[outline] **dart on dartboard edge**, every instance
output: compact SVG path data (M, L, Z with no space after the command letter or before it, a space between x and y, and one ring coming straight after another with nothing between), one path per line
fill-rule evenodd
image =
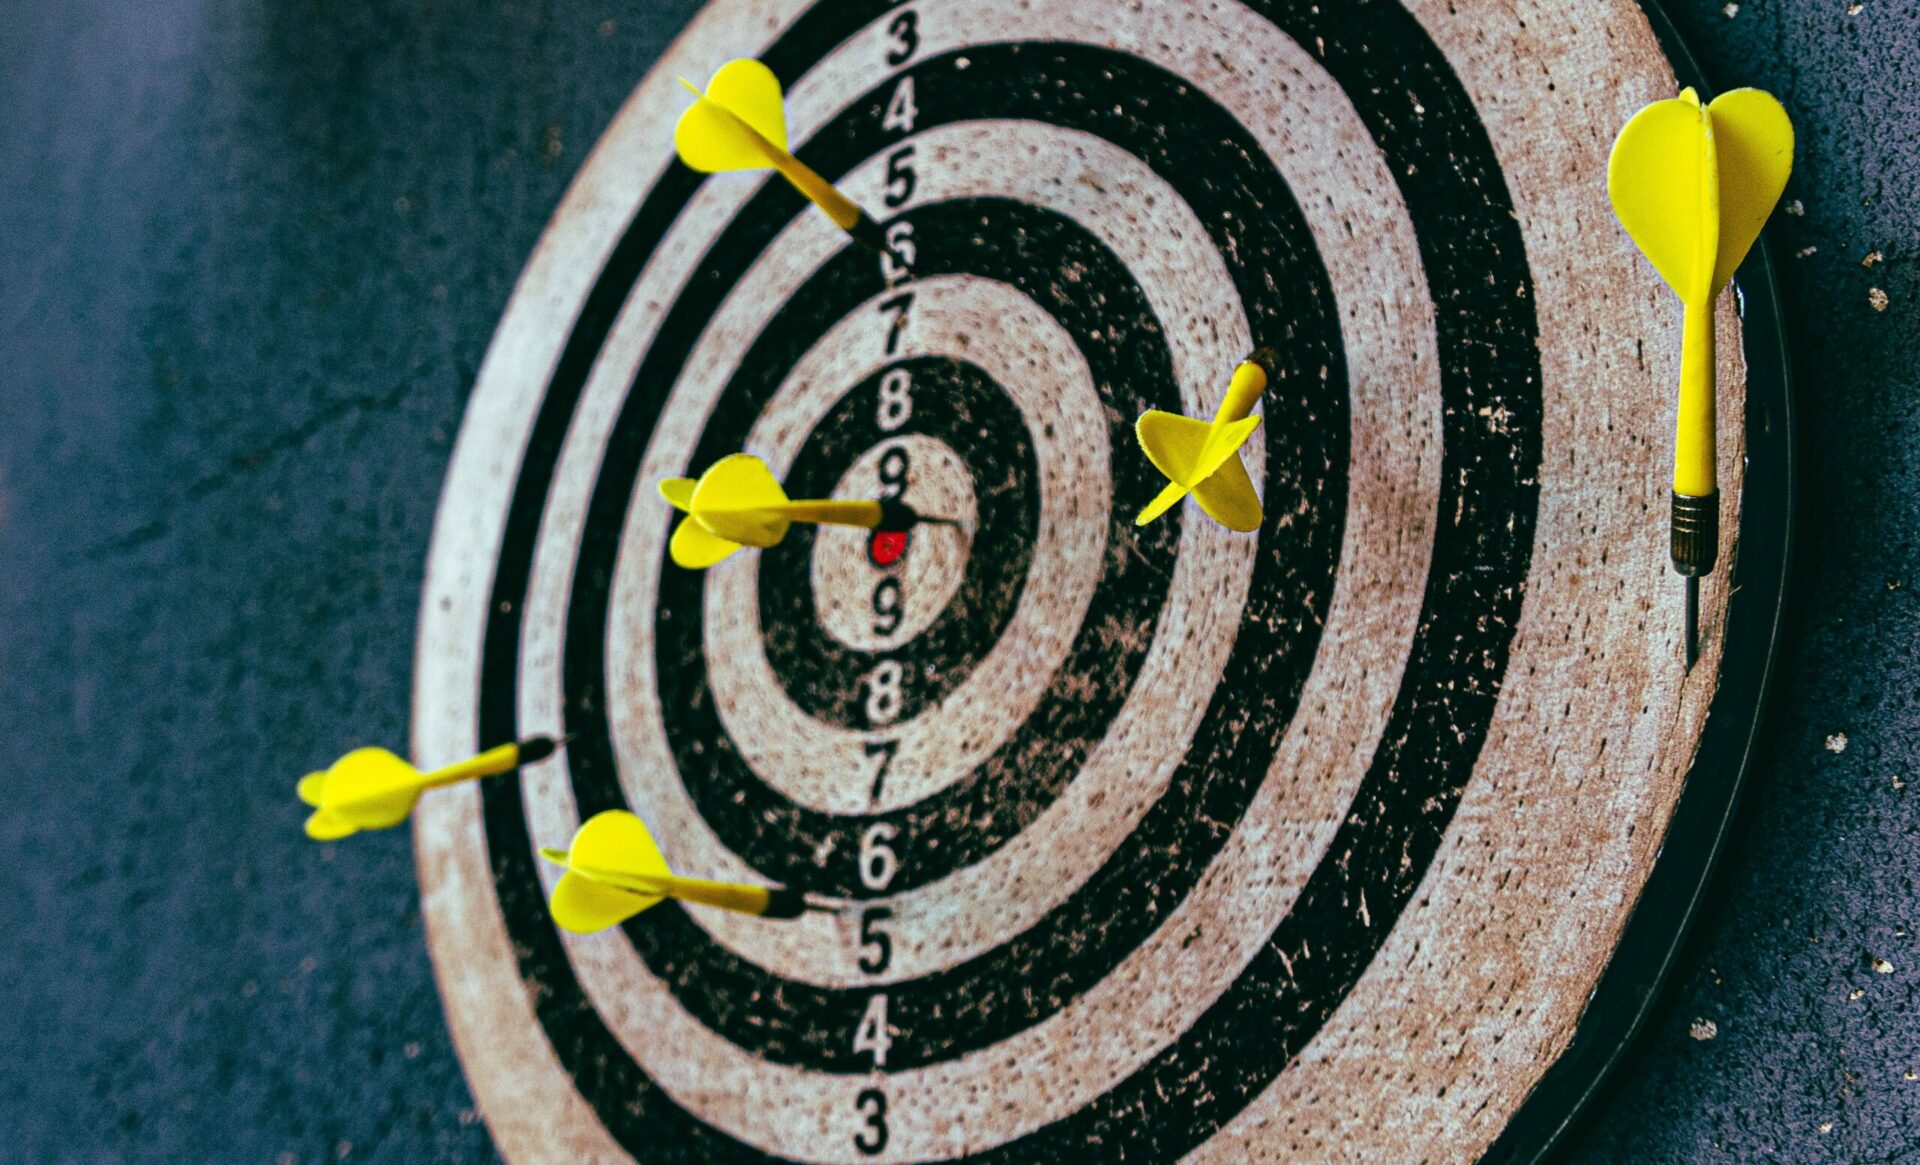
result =
M1250 413L1273 377L1278 357L1271 348L1261 347L1236 366L1224 397L1211 421L1203 421L1160 410L1149 410L1138 419L1135 432L1145 454L1170 483L1139 514L1136 525L1149 524L1191 493L1204 512L1230 530L1245 532L1258 529L1264 519L1261 504L1238 452L1262 420Z
M686 165L705 174L774 169L861 246L879 254L888 249L881 228L859 206L789 152L781 84L769 68L758 60L746 58L728 62L715 73L704 92L683 77L679 81L699 99L682 115L673 134L677 153Z
M811 902L798 890L679 877L673 873L643 821L626 810L607 810L596 815L581 826L567 851L542 847L541 856L566 869L551 893L550 908L556 925L573 933L590 934L612 927L668 898L768 918L794 918L808 911L829 911L833 908Z
M744 545L765 548L779 544L793 522L841 525L879 531L905 531L918 524L953 525L952 519L924 516L900 500L790 500L768 467L758 457L734 453L713 464L698 480L671 477L658 482L659 495L687 515L673 534L669 549L674 563L688 569L703 569L719 563Z
M298 798L315 810L305 822L305 832L315 840L332 841L363 830L390 828L406 820L425 791L501 774L548 758L570 740L539 736L495 747L463 761L424 773L392 752L378 748L361 748L348 753L326 770L309 774L297 783Z
M1704 106L1690 87L1678 97L1656 102L1635 113L1618 135L1608 165L1608 193L1624 229L1682 302L1684 313L1670 524L1670 559L1686 582L1685 649L1689 669L1697 658L1699 578L1713 571L1718 550L1719 500L1716 475L1714 302L1750 249L1783 192L1791 170L1794 136L1789 116L1773 96L1753 88L1731 89Z

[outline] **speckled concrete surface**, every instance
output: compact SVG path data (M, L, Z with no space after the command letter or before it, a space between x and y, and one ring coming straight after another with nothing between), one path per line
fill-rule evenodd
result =
M427 0L16 4L0 11L0 736L14 762L0 789L0 977L12 994L0 1024L0 1158L25 1161L474 1161L492 1156L446 1036L418 923L407 834L372 835L337 861L299 836L288 778L363 739L405 742L416 597L437 492L465 394L513 280L586 147L696 3L488 5L470 12ZM1919 330L1920 8L1892 0L1687 1L1673 11L1714 81L1772 87L1799 117L1800 165L1773 236L1792 319L1805 467L1797 607L1768 741L1710 909L1649 1032L1577 1137L1572 1162L1920 1161L1920 909L1916 909L1920 559Z

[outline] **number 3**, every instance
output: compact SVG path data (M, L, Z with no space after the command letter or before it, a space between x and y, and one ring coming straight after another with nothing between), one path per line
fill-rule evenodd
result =
M884 1151L888 1143L889 1135L885 1120L887 1109L886 1096L879 1090L870 1088L859 1092L857 1099L858 1110L866 1119L865 1128L853 1138L856 1148L866 1155L876 1155Z
M886 60L889 65L898 66L905 63L917 50L919 43L917 32L917 14L910 9L900 13L888 24L889 37L898 44L886 54Z

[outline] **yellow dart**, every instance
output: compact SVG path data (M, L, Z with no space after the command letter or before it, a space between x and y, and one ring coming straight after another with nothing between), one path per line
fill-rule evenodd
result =
M770 918L793 918L810 909L827 909L809 903L800 891L680 877L673 874L643 821L625 810L609 810L596 815L579 828L568 851L541 848L542 857L567 869L553 890L550 905L555 924L572 933L589 934L614 926L668 898Z
M522 742L498 746L459 763L423 773L392 752L377 748L361 748L348 753L326 771L311 773L298 782L296 790L299 799L315 809L304 825L309 837L322 841L338 840L361 830L390 828L406 820L424 791L509 772L551 756L564 742L536 736Z
M764 461L747 454L732 454L715 463L697 482L687 478L667 478L657 484L661 497L688 515L676 529L669 547L674 563L688 569L703 569L720 562L744 545L765 548L779 544L793 522L842 525L873 530L902 531L921 523L952 524L950 519L925 517L900 500L790 500Z
M1670 553L1675 568L1686 580L1686 660L1690 668L1697 655L1698 579L1714 569L1718 539L1715 421L1715 344L1713 303L1751 247L1782 194L1791 170L1795 134L1786 112L1773 96L1754 88L1733 89L1703 106L1691 87L1676 98L1653 103L1635 114L1617 136L1608 167L1609 196L1622 226L1683 304L1682 352L1670 527Z
M1263 509L1238 452L1262 419L1249 415L1273 376L1278 354L1263 346L1235 368L1226 394L1210 423L1155 409L1142 414L1136 425L1137 438L1150 461L1170 482L1139 515L1135 524L1144 525L1159 517L1191 493L1204 512L1229 529L1242 532L1257 530L1263 521Z
M683 77L680 82L699 99L679 118L674 135L676 149L684 164L705 174L774 169L859 244L878 253L886 251L883 231L859 207L789 151L781 85L770 69L756 59L732 60L715 73L704 93Z

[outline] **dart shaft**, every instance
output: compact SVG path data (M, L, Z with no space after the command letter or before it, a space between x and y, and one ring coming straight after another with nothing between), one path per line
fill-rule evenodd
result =
M669 874L638 873L597 868L576 862L567 863L565 853L548 855L585 877L632 893L721 908L747 914L764 915L778 902L789 896L785 892L755 885L712 881Z
M1214 424L1228 424L1247 417L1267 387L1269 375L1259 362L1249 358L1237 366L1232 376L1228 389L1214 418Z
M870 500L801 500L791 502L784 508L785 516L794 521L850 526L871 530L880 524L882 517L882 503Z
M466 760L422 775L423 788L436 788L509 772L525 764L531 764L553 755L557 747L556 741L538 735L525 741L497 746Z
M744 121L728 111L728 115L749 138L777 171L804 196L818 207L843 230L852 231L857 223L865 217L859 207L789 151L776 145Z
M435 788L508 772L520 765L521 746L515 742L492 748L466 760L422 775L423 787Z
M1699 304L1688 304L1685 311L1675 451L1673 490L1677 494L1702 498L1716 491L1715 337L1712 299Z
M683 902L716 907L753 915L765 915L773 901L773 892L765 887L744 884L726 883L674 876L660 880L665 895Z
M889 250L883 232L877 223L834 186L788 151L775 145L744 122L735 117L744 133L748 134L776 170L805 197L817 206L858 244L877 253Z

